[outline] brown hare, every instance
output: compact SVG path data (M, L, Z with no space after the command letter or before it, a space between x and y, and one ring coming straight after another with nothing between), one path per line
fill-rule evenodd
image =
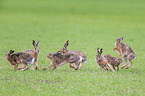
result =
M132 65L132 61L131 60L135 59L135 54L132 48L125 44L120 41L123 40L123 37L118 37L120 38L116 39L115 48L114 46L113 51L118 50L116 51L120 53L119 54L118 59L123 53L123 57L126 63L126 64L121 67L122 68L126 68L126 69L131 67ZM130 64L129 66L127 60L128 59L130 63ZM127 67L127 65L128 65L128 66Z
M82 63L86 63L87 57L84 52L83 52L79 50L67 50L67 46L69 45L69 41L70 40L66 41L63 48L62 47L60 51L63 53L66 53L77 54L81 57L79 58L82 58L82 62L81 60L78 70L79 69L82 67Z
M97 52L96 59L96 63L105 71L109 70L108 65L110 67L113 72L115 72L113 68L112 68L108 62L108 60L103 56L101 56L101 55L103 51L102 47L100 50L98 47Z
M120 58L113 57L113 56L109 54L105 54L104 56L107 60L109 64L111 64L114 70L115 70L115 68L116 66L118 71L119 70L119 66L122 62L122 59Z
M47 54L49 55L47 56L51 61L51 65L49 67L43 68L45 70L49 68L53 68L51 69L53 70L59 66L67 63L70 63L70 68L75 68L73 69L77 70L80 63L81 59L77 54L67 53L62 54L59 50L58 52L54 53ZM75 65L75 67L71 65L74 63Z
M23 52L31 54L32 57L36 59L34 61L35 67L36 69L40 69L38 65L38 60L39 48L38 47L39 41L38 39L37 43L33 40L32 39L32 44L34 47L34 49L28 49Z
M6 55L6 58L8 62L12 65L14 65L14 70L16 70L20 69L25 70L29 68L27 64L28 63L32 65L32 69L33 69L33 65L34 59L30 54L22 52L14 53L14 50L10 50ZM19 65L21 63L24 65L22 67L18 67L18 63Z

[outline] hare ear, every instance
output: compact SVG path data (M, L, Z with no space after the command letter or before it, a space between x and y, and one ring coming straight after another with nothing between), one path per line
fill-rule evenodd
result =
M10 50L9 53L10 54L14 53L14 50Z
M32 40L32 44L35 48L36 45L34 40Z
M122 40L125 38L123 37L119 38Z
M103 48L101 48L100 51L101 54L103 52Z
M36 44L37 47L39 43L39 39Z
M61 54L61 51L57 51L57 54Z
M97 47L97 52L100 53L100 49L98 48Z
M64 45L64 47L67 47L69 44L69 40L67 40Z

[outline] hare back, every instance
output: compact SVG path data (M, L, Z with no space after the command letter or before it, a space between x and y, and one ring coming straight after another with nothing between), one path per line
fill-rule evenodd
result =
M128 54L127 55L131 53L134 53L133 49L129 46L128 45L121 42L120 47L122 50L123 55L124 54Z
M71 50L68 52L73 53L75 53L79 55L79 56L83 56L86 57L85 53L79 50Z
M113 56L109 54L105 54L104 56L108 61L108 59L113 60L117 59L115 58L117 57L113 57Z
M32 54L34 53L34 49L28 49L23 52L27 53Z
M51 59L53 63L59 64L65 61L64 58L64 56L62 55L56 55L52 54L54 55L49 59Z
M82 57L82 63L86 63L87 57L84 52L83 52L79 50L71 50L68 52L77 54Z
M11 60L12 58L15 62L20 63L21 63L20 60L23 60L25 63L30 62L31 62L33 58L32 57L30 54L22 52L18 52L20 53L15 53L11 55Z
M75 62L80 60L80 58L78 54L72 53L65 53L64 56L65 56L65 60L69 63L75 63Z
M107 59L108 63L114 66L118 66L121 62L122 64L122 59L120 58L113 57L112 55L107 54L103 56Z

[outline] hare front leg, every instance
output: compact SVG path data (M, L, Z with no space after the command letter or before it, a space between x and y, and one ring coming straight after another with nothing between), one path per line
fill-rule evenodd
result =
M118 48L114 47L113 50L114 51Z
M99 65L101 69L102 68L104 71L107 71L106 67L103 67L106 65Z
M114 49L113 47L113 51L117 50L117 51L119 54L120 55L116 58L119 58L122 54L122 50L119 49L115 47Z
M34 70L35 70L33 66L33 64L31 64L31 69Z
M106 64L111 68L111 69L114 73L116 71L111 67L109 63Z
M18 67L18 64L15 64L14 67L14 71L17 71Z
M82 62L80 62L78 70L79 69L82 67Z
M119 51L119 56L116 58L120 58L121 54L122 56L122 51L119 50L118 53Z
M40 69L38 65L37 59L36 58L34 62L36 70L39 69Z

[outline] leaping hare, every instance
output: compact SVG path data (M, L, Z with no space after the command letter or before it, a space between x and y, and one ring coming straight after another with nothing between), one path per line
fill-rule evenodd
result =
M97 49L96 62L104 71L109 70L108 67L109 66L113 72L115 72L113 68L112 68L108 62L108 60L103 56L101 56L101 55L103 51L102 47L100 50L99 48Z
M66 41L63 48L62 47L60 51L63 53L67 53L76 54L80 56L81 59L82 57L82 61L81 61L78 69L80 69L82 67L82 63L86 63L87 57L84 52L83 52L79 50L67 50L67 46L69 45L69 41L70 40Z
M14 50L11 50L6 54L6 58L8 62L12 65L14 65L14 70L16 70L20 69L25 70L29 68L27 64L28 63L32 65L32 69L33 69L33 65L34 59L30 54L22 52L14 53ZM23 67L18 67L18 63L19 64L22 63L23 65Z
M114 46L113 51L118 50L116 51L120 53L119 54L118 59L123 53L123 57L126 63L126 64L121 67L122 68L126 68L126 69L131 67L132 65L132 61L131 60L135 59L135 54L132 48L125 44L120 41L123 40L123 37L118 37L120 38L116 39L115 48ZM130 63L130 64L129 66L127 60L128 59ZM127 67L127 65L128 65L128 66Z
M39 48L38 47L39 41L38 39L37 43L33 40L32 39L32 44L34 47L34 49L28 49L23 52L31 54L32 57L36 59L34 61L35 67L36 69L40 69L38 65L38 60Z
M75 68L73 69L77 70L81 60L79 56L77 54L65 53L63 54L59 51L55 53L49 53L47 57L51 60L51 65L49 67L43 68L45 70L49 68L52 68L53 67L52 71L53 70L59 66L67 63L70 63L70 68ZM75 65L75 67L71 65L74 63Z
M122 59L120 58L113 57L113 56L109 54L105 54L104 56L107 60L109 64L111 64L114 70L115 70L115 68L116 66L118 71L119 70L119 66L122 62Z

